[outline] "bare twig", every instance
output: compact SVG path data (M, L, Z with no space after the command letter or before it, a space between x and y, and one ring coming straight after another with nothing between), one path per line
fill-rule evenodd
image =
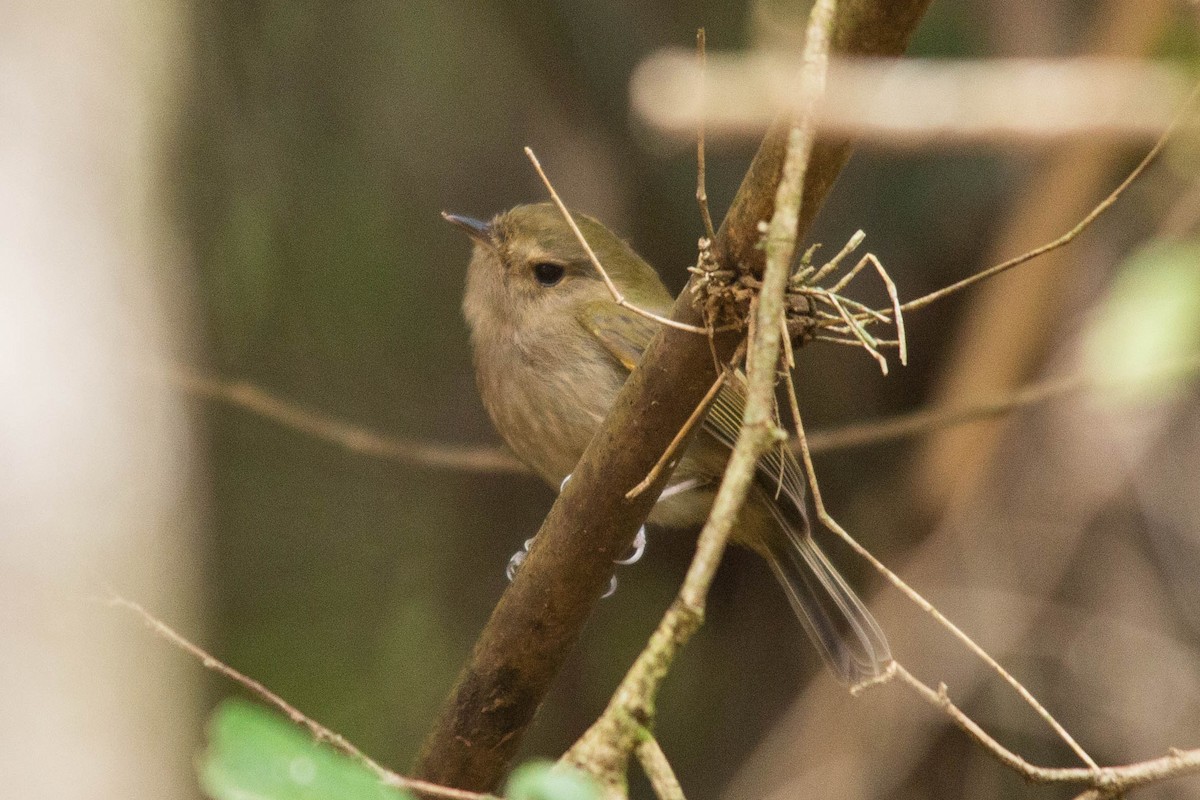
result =
M863 257L871 262L884 284L888 295L892 303L899 351L898 356L902 365L907 365L907 342L902 309L899 299L897 289L892 279L878 259L872 253L868 253Z
M659 800L685 800L682 788L670 764L657 741L651 734L645 733L638 744L635 751L646 775Z
M907 597L953 635L1011 686L1059 736L1083 762L1093 769L1098 769L1097 764L1066 730L1025 687L977 643L920 594L847 533L825 508L816 477L810 450L807 443L801 418L797 412L794 420L801 455L818 517L827 528L842 539Z
M1124 382L1099 379L1090 373L1082 372L1070 376L1048 379L1026 387L1005 397L963 407L931 409L886 418L875 421L847 425L824 431L815 431L807 436L810 453L829 452L876 444L898 439L923 435L942 429L998 417L1016 409L1023 408L1077 392L1119 388ZM1172 361L1139 373L1138 382L1166 378L1186 378L1200 372L1200 356L1192 356Z
M644 479L626 493L626 499L633 499L643 492L656 482L664 470L674 457L679 447L687 438L697 423L703 419L708 410L709 406L726 380L729 373L727 368L722 370L709 390L688 419L672 440L657 462Z
M857 230L839 252L806 281L810 284L815 285L829 275L836 271L841 261L858 247L865 238L865 231ZM852 279L859 267L856 267L834 287L829 291L836 292Z
M188 393L229 404L260 415L285 426L357 453L396 462L443 469L490 473L528 473L528 469L507 452L497 448L447 445L443 443L424 442L383 435L365 428L294 405L247 381L235 381L207 376L181 365L166 365L163 370L171 382Z
M1166 756L1121 766L1058 768L1034 765L1002 745L959 708L950 698L947 685L941 684L936 691L914 676L898 662L893 662L884 677L875 683L882 683L897 676L922 699L945 714L989 755L1030 782L1048 784L1081 783L1092 787L1081 797L1108 798L1121 796L1127 790L1150 783L1200 772L1200 749L1188 750L1171 749Z
M880 367L883 375L888 375L888 367L886 359L878 352L869 334L853 318L847 311L838 296L824 291L823 294L837 310L846 324L848 330L858 341L863 348L876 360Z
M1186 92L1190 77L1188 70L1157 60L1070 58L905 59L897 63L878 60L836 59L832 67L829 99L819 125L821 131L850 135L884 146L906 147L972 143L1039 145L1077 137L1099 137L1149 141L1170 118L1173 107ZM651 53L640 62L630 81L631 109L649 129L668 141L691 139L699 116L708 120L710 137L725 141L756 136L775 113L789 104L793 95L781 85L791 78L791 65L785 56L768 52L714 53L709 64L705 102L697 102L697 67L685 52L672 48ZM889 91L882 93L877 89L886 81Z
M707 593L732 529L746 499L760 457L779 442L782 432L775 423L774 389L783 336L784 298L798 231L798 223L805 172L812 149L815 106L823 89L835 0L818 0L809 17L800 88L809 101L802 106L806 111L791 130L772 217L766 236L766 266L754 313L755 323L747 359L747 399L740 432L708 518L700 534L697 549L677 598L661 620L649 642L622 681L603 714L562 758L565 762L593 773L612 798L624 796L628 758L652 720L654 697L676 654L702 623Z
M716 237L709 208L706 187L706 164L705 117L700 114L697 124L697 181L696 198L698 203L707 240L711 244ZM705 28L698 28L697 33L697 56L699 68L699 92L703 106L706 89L704 79L707 61Z
M457 789L403 776L379 764L342 736L309 717L258 681L222 662L160 620L140 604L114 594L108 600L110 605L132 611L155 633L194 658L207 668L233 681L286 715L292 723L305 728L316 741L328 744L368 769L383 785L417 791L423 794L457 800L498 800L495 796Z
M1200 94L1199 84L1188 97L1171 123L1147 154L1116 188L1075 226L1058 238L1041 246L921 297L904 303L901 307L902 311L917 310L986 279L1069 244L1119 199L1124 192L1156 159L1167 143L1191 112Z
M207 376L179 364L164 370L174 385L193 395L219 401L256 414L303 433L363 455L401 463L472 472L526 474L529 470L503 449L480 446L461 446L401 439L296 406L252 383ZM1076 392L1119 387L1121 383L1097 380L1085 373L1050 379L1026 387L1005 397L963 407L931 409L808 433L810 451L817 454L878 444L998 417L1015 410ZM1186 377L1200 371L1200 356L1166 363L1139 378ZM861 342L817 335L816 340L861 347ZM880 346L892 346L893 341L876 341Z
M584 249L589 259L601 277L615 302L619 305L639 315L669 327L688 332L708 335L709 331L705 327L686 324L638 307L627 300L610 277L576 223L573 216L556 191L531 148L525 146L524 151L550 194L552 200L568 224L579 243Z

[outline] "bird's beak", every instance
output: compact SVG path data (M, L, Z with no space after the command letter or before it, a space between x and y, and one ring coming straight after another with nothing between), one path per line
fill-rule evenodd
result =
M476 241L491 246L493 245L491 224L469 217L442 211L441 215L445 220L461 228Z

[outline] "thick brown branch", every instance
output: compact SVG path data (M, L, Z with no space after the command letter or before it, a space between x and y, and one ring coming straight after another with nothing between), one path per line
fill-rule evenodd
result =
M626 551L661 490L666 474L647 491L627 500L625 494L648 474L716 377L707 339L665 326L651 343L542 526L531 553L494 610L422 750L415 772L434 782L476 790L490 790L501 780L524 732L612 574L612 560ZM756 249L759 222L771 218L791 120L784 120L768 133L719 232L715 250L724 267L762 265L762 253ZM844 54L900 55L930 0L855 0L844 4L834 25L833 49ZM805 232L848 154L848 143L840 142L815 147L806 181L799 230ZM673 320L690 325L705 324L686 289L671 312ZM728 356L736 342L726 337L717 340Z

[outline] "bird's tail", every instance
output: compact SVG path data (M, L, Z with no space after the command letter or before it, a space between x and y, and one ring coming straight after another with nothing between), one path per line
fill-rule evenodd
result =
M783 587L796 614L825 661L839 679L851 685L878 677L883 673L891 659L890 650L883 632L868 610L818 547L809 532L796 532L791 525L784 525L789 534L768 544L770 566Z

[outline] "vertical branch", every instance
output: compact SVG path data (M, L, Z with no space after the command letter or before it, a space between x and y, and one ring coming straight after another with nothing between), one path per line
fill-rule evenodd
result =
M701 114L698 126L697 139L697 182L696 197L700 211L709 248L716 237L709 208L706 185L706 130L704 114ZM705 108L707 91L706 75L707 61L705 28L700 28L697 32L697 51L700 79L700 108Z
M675 656L702 623L708 591L734 525L745 502L760 458L788 436L775 423L775 386L784 324L785 292L796 245L805 175L813 145L815 108L824 89L829 50L829 33L837 0L818 0L810 15L800 82L802 117L791 127L781 178L775 193L775 211L766 230L766 259L763 284L752 312L755 316L748 355L747 398L741 429L681 591L619 687L602 716L564 756L562 761L595 774L610 798L624 797L628 758L642 740L642 731L652 723L654 697Z

